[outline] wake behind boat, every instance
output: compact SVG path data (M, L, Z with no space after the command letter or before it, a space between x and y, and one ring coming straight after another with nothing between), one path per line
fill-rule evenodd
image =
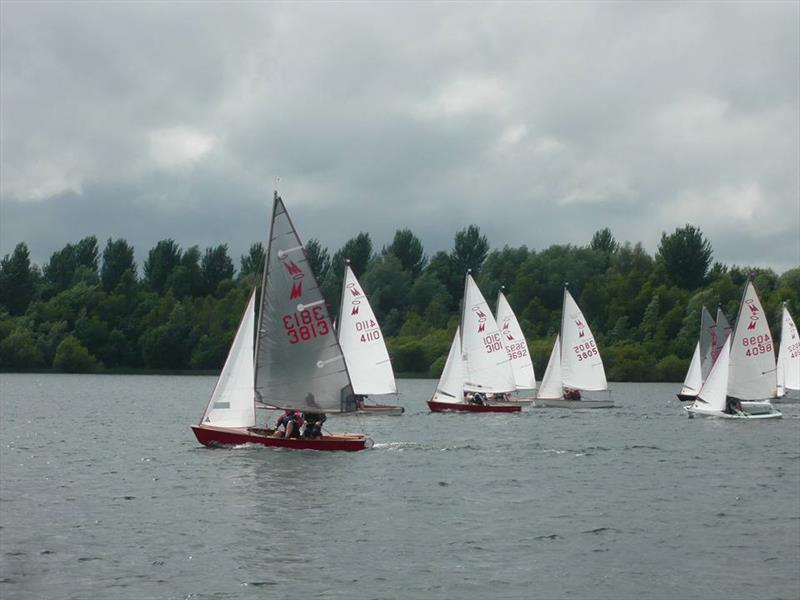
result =
M275 192L258 319L255 311L256 299L255 289L251 294L224 366L200 423L192 428L199 442L205 446L251 444L292 449L312 449L324 451L357 451L371 447L371 440L361 433L328 434L293 437L276 437L274 429L256 427L256 406L285 409L310 414L344 412L353 402L352 387L340 346L334 334L326 304L306 257L305 251L282 201Z
M521 405L502 402L516 389L512 370L497 324L481 292L468 271L465 278L465 290L460 324L455 333L443 371L432 398L427 403L432 412L454 411L478 413L493 412L520 412Z

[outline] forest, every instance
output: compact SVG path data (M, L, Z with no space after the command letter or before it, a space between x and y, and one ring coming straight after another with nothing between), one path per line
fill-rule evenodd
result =
M538 378L542 375L560 323L563 288L567 285L595 333L610 381L682 381L699 334L700 310L704 304L714 313L718 305L733 323L745 281L751 276L777 339L782 302L797 319L800 300L800 266L779 274L768 268L728 266L713 261L713 248L700 229L690 224L662 235L655 256L649 255L640 244L619 243L608 228L597 231L587 245L554 245L542 250L507 246L494 250L474 224L454 234L452 249L427 256L420 240L410 229L397 230L391 243L378 251L366 231L358 234L332 253L313 238L305 244L306 254L335 319L338 309L345 259L349 259L379 319L397 374L438 378L458 321L465 273L469 268L492 308L502 287L525 332ZM225 243L202 251L197 245L184 249L172 239L160 240L148 253L140 274L133 247L124 239L108 239L103 249L92 235L56 251L42 267L31 263L29 247L22 241L0 261L0 369L8 371L103 372L211 372L222 368L250 289L259 284L265 249L261 243L253 243L236 268Z

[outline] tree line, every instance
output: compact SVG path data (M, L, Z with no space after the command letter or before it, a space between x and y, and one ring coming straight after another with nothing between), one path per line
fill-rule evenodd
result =
M368 233L360 232L332 254L314 238L304 247L333 315L337 315L346 258L360 281L380 322L396 372L436 377L440 374L458 321L465 274L469 268L491 306L503 288L529 342L537 375L541 378L560 323L563 288L566 283L582 309L598 341L610 381L682 381L699 333L701 306L720 307L733 321L746 279L752 276L776 337L779 333L781 304L785 301L795 316L800 302L800 266L779 275L767 268L728 266L713 261L713 249L698 227L687 225L661 237L656 255L650 256L640 244L619 243L608 228L597 231L587 245L554 245L539 251L522 246L492 249L476 225L455 233L452 249L427 256L419 239L410 229L397 230L391 243L376 250ZM264 245L254 242L235 269L227 246L181 248L173 239L161 240L149 251L140 276L133 247L124 239L108 239L101 253L97 238L92 235L53 253L41 268L30 261L30 252L24 241L0 261L0 368L7 370L43 369L70 372L219 370L223 364L251 287L259 284L264 260Z

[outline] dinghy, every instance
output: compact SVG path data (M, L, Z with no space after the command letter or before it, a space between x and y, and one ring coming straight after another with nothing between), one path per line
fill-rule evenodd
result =
M517 394L536 389L536 382L532 358L524 335L514 312L501 289L498 293L496 312L496 321L500 329L502 341L511 364ZM532 404L534 397L520 397L516 395L506 402L524 406Z
M792 317L784 303L782 309L782 320L781 337L777 362L777 377L776 396L779 401L786 401L788 398L787 391L800 391L800 337Z
M371 306L348 262L346 261L337 334L344 356L353 386L355 404L347 414L386 415L399 415L403 413L403 407L395 405L367 403L365 399L369 396L391 394L397 395L397 388L391 363L382 332Z
M495 398L506 398L515 388L514 377L498 326L481 292L468 271L465 280L465 288L460 325L457 329L444 368L433 397L427 403L432 412L454 411L467 412L520 412L521 405L499 401Z
M696 398L703 383L709 374L714 361L715 351L715 342L717 335L717 327L707 308L703 306L701 310L701 323L699 339L697 343L681 390L677 395L680 401L692 401Z
M372 441L361 433L324 434L316 439L273 437L274 431L267 427L256 427L256 407L289 409L295 411L319 413L346 412L353 403L352 387L340 346L333 331L327 307L296 231L281 199L275 192L259 308L257 317L255 291L251 294L223 369L200 422L192 428L199 442L207 446L252 444L293 449L311 449L325 451L358 451L371 447Z
M560 331L556 338L540 388L533 406L537 407L580 408L609 408L614 406L613 400L605 399L582 398L582 393L607 391L608 387L603 364L595 339L584 316L565 286Z
M709 375L692 405L685 407L690 416L698 415L725 418L753 419L780 418L782 414L773 408L769 400L775 389L776 374L773 343L765 314L752 283L747 281L733 332L727 338Z

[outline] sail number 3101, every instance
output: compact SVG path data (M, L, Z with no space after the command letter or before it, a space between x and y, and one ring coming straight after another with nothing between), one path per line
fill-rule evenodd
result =
M317 337L328 335L330 329L321 306L315 306L315 307L283 316L283 324L290 344L296 344L303 341L307 341Z

